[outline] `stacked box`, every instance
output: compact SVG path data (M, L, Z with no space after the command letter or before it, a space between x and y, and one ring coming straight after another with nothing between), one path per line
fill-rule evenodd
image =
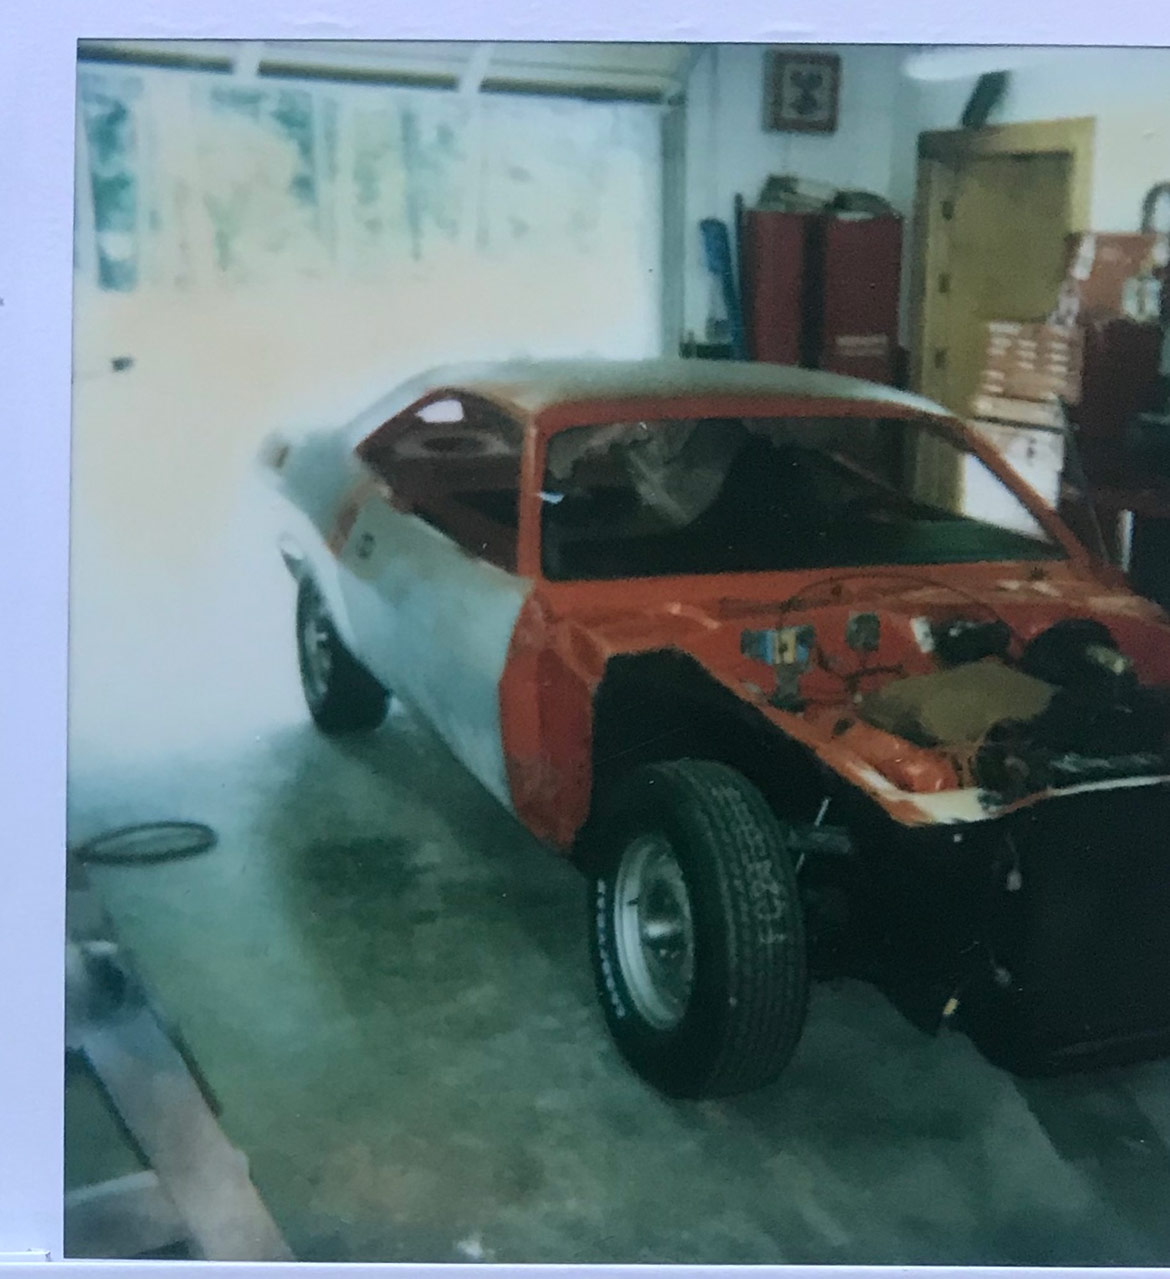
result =
M1080 330L1049 323L995 321L988 323L984 369L971 408L975 420L971 425L1045 501L1054 506L1058 504L1065 457L1065 405L1080 401L1083 360L1083 335Z
M1083 335L1079 329L1069 329L1049 324L994 321L987 324L987 343L983 371L972 405L973 415L979 418L1053 428L1059 428L1064 423L1059 401L1074 405L1080 400L1083 353Z
M979 394L972 400L972 413L976 419L1018 425L1032 426L1055 430L1063 429L1064 416L1060 405L1054 398L1046 402L1025 399Z
M1077 434L1080 464L1091 484L1111 485L1126 466L1124 437L1127 426L1137 414L1155 407L1163 333L1160 318L1167 315L1170 299L1164 292L1170 246L1165 234L1083 233L1069 237L1066 275L1052 312L1045 323L994 322L988 325L984 368L971 405L974 428L1047 500L1058 506L1065 449L1066 407Z
M1121 442L1127 426L1139 413L1158 408L1159 377L1163 340L1163 318L1170 320L1164 287L1170 254L1170 239L1161 233L1084 233L1069 236L1066 275L1052 318L1060 323L1075 324L1082 333L1083 353L1080 396L1076 422L1081 440L1111 441L1119 459L1124 451Z

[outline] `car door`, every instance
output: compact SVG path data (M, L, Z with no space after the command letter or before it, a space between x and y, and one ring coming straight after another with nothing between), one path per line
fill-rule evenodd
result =
M502 802L511 806L500 727L499 686L516 619L532 584L514 571L522 428L495 409L465 397L447 395L410 410L372 434L357 450L377 477L361 500L340 552L347 609L362 659L389 688L423 714L467 768Z

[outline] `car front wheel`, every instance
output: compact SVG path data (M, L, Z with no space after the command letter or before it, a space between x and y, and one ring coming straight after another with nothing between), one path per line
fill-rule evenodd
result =
M809 984L804 923L794 868L783 829L759 792L740 774L719 763L683 760L646 766L636 771L606 799L586 838L586 864L589 869L589 921L594 974L606 1022L619 1049L636 1071L669 1096L698 1098L742 1092L770 1082L783 1070L795 1049L805 1020Z
M303 692L310 712L317 725L327 733L338 733L371 730L379 725L386 716L389 693L354 657L340 640L319 589L311 579L303 578L300 584L297 601L296 626L299 667Z

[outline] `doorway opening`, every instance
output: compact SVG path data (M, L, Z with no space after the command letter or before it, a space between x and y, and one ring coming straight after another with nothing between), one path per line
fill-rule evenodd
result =
M1065 269L1067 235L1088 228L1094 119L1070 119L921 134L919 141L913 295L916 300L912 373L915 389L966 417L985 355L985 324L991 320L1033 321L1051 313Z

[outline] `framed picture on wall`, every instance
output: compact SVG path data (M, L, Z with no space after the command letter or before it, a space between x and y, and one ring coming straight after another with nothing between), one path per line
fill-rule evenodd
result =
M764 126L766 130L833 133L837 127L841 69L840 59L837 55L783 50L769 50L766 62Z

